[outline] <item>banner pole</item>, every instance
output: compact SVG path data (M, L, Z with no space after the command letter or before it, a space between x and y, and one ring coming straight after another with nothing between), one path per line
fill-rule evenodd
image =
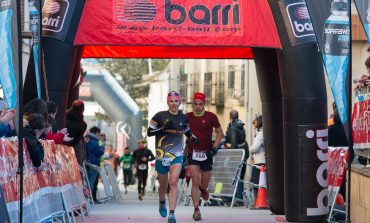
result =
M347 96L348 100L347 114L348 120L348 132L349 146L348 150L349 154L349 159L347 170L348 168L347 192L347 209L346 222L350 223L351 221L350 204L351 206L351 166L352 158L351 160L352 155L351 154L353 150L352 126L351 118L352 108L352 21L351 4L352 2L353 1L349 0L348 8L349 14L349 27L350 31L349 40L349 59L348 86Z
M43 76L44 72L43 71L43 67L42 65L43 61L42 44L42 14L43 0L39 0L38 3L39 3L38 8L39 6L39 29L38 38L39 42L38 55L38 69L40 73L40 76ZM42 90L40 88L41 94L41 98L43 98ZM41 82L41 78L40 81ZM41 87L41 83L40 84Z
M18 169L17 174L19 174L19 192L20 196L19 205L19 222L22 223L23 221L23 170L24 166L23 151L23 81L22 58L22 40L21 17L21 10L20 1L16 1L17 18L18 44L18 65L17 94L18 92L17 101L17 110L16 108L18 123L17 121L18 151Z

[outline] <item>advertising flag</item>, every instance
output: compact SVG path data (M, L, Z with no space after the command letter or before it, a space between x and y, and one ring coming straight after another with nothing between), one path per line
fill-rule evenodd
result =
M332 91L341 121L344 125L348 125L349 118L347 113L347 109L350 103L348 102L349 84L349 77L350 35L349 4L348 0L306 0L307 6L322 55L331 90Z
M34 0L30 0L32 1L29 1L30 24L31 31L32 35L32 47L34 62L36 80L37 92L38 98L41 98L41 83L39 65L39 35L40 29L39 31L40 21L40 15L36 7L36 3Z
M365 30L368 42L369 45L370 43L370 0L354 0L355 5L357 9L360 19L362 22L364 29Z
M0 43L0 81L1 85L7 105L9 109L14 109L16 105L16 72L18 66L17 55L17 49L18 45L17 40L16 12L16 8L15 1L7 0L0 0L0 36L2 41Z

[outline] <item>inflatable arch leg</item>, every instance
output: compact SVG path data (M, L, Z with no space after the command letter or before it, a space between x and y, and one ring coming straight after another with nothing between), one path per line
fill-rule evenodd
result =
M258 86L259 88L262 104L262 109L265 145L266 153L266 162L268 169L267 181L268 185L268 193L269 207L272 212L280 215L284 214L284 170L283 135L283 127L282 96L279 76L279 72L276 49L254 48L253 52L257 73Z
M287 11L286 7L280 7L279 3L288 2L283 0L268 0L275 22L282 45L282 50L278 50L278 61L279 71L282 93L284 156L284 165L285 213L287 221L301 222L325 221L329 210L327 202L327 147L327 105L326 90L322 58L317 46L313 33L311 33L310 38L303 38L299 36L292 35L293 28L286 15ZM304 7L305 1L301 0L296 0L295 3L299 3Z

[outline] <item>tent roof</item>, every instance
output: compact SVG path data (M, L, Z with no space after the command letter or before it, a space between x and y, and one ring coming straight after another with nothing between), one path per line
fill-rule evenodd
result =
M85 5L75 40L75 44L84 46L83 58L97 58L101 57L124 58L227 58L235 59L242 58L253 58L250 47L282 48L271 12L266 0L251 1L225 0L212 1L208 0L125 0L88 0Z

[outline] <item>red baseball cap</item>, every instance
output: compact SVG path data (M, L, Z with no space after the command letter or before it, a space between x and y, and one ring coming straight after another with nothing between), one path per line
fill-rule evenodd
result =
M194 92L193 101L197 99L201 100L204 104L206 99L206 98L205 94L200 92L196 92L195 94Z

